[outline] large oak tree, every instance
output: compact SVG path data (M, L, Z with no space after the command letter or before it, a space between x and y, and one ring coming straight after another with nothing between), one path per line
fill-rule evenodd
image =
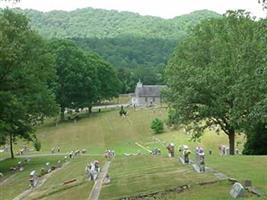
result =
M9 140L11 153L11 157L14 158L13 147L13 141L18 137L19 137L32 141L36 139L34 132L34 127L46 116L50 116L54 114L56 110L55 98L52 92L48 87L48 82L56 76L53 69L53 58L46 48L46 44L39 35L32 30L26 17L20 14L16 14L9 10L4 10L0 15L0 101L0 133L1 143L5 143Z
M222 19L213 19L205 21L196 27L188 38L179 44L173 56L168 63L167 72L167 80L169 88L168 97L173 121L186 124L193 130L193 137L200 137L205 128L215 126L220 127L229 138L230 154L234 154L235 142L235 135L237 131L247 131L245 124L249 122L249 116L255 111L257 103L263 102L266 97L266 86L264 86L264 75L255 73L261 69L264 72L263 66L266 66L266 52L263 47L265 39L259 31L258 24L248 14L242 11L236 12L228 12ZM257 83L261 83L261 87L257 88Z

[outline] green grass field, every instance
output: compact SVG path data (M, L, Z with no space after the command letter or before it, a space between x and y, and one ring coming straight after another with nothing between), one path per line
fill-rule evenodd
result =
M34 154L37 157L33 157L31 162L26 166L25 171L13 175L8 169L19 161L17 160L5 160L0 162L0 171L4 173L6 181L0 180L0 199L12 199L29 187L28 176L31 170L40 170L43 165L48 161L52 163L64 157L63 155L59 156L46 156L38 157L39 154L49 154L52 147L60 145L62 154L77 149L86 149L89 156L82 156L71 160L68 164L58 171L51 175L43 185L32 192L26 199L43 199L47 200L66 199L87 199L92 188L93 184L85 179L84 169L87 162L96 159L100 160L101 164L104 164L103 152L108 148L115 150L117 155L111 164L109 172L111 179L111 184L103 186L100 198L105 200L150 193L176 187L187 184L191 186L190 189L180 193L170 193L161 197L161 199L194 199L198 200L221 199L231 199L229 193L231 186L227 181L224 181L199 187L198 183L216 180L216 177L211 173L199 174L193 171L192 166L184 166L178 162L178 146L182 144L188 144L192 150L198 145L202 145L207 150L212 150L213 154L206 156L206 163L208 166L240 181L247 179L252 180L253 185L262 193L267 194L267 175L266 171L267 161L267 156L227 156L223 157L218 154L218 145L228 143L227 137L222 133L218 135L212 131L207 131L199 142L190 141L190 136L185 133L183 129L175 131L166 129L164 134L154 135L149 127L152 120L156 117L164 120L167 116L166 109L141 109L137 110L129 110L129 116L123 119L119 116L118 111L107 111L93 114L89 117L81 119L77 123L69 122L62 123L57 126L53 123L46 123L37 130L37 135L42 143L42 148L41 152L34 152L28 155ZM176 159L168 159L165 143L172 142L176 144ZM153 157L145 150L136 145L136 142L149 149L157 147L163 151L161 156ZM75 179L77 181L64 186L63 181ZM124 156L123 153L138 153L142 154L137 156ZM237 141L243 143L245 139L241 136L237 136ZM20 140L14 149L18 149L24 144ZM245 199L265 199L251 196ZM3 158L8 155L2 155ZM242 145L238 148L242 149Z

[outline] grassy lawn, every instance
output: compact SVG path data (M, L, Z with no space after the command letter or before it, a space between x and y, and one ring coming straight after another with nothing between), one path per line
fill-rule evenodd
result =
M138 149L134 143L137 141L151 136L150 124L153 119L158 116L165 117L161 110L157 109L155 110L138 110L140 111L129 110L129 115L126 119L119 116L118 110L100 113L94 113L91 117L82 119L75 124L72 122L59 124L57 127L53 126L44 126L38 130L37 134L42 143L42 152L49 152L51 148L60 144L62 152L66 152L77 149L87 149L89 153L102 153L107 148L112 148L119 154L131 151L135 153Z
M44 183L46 184L43 185L32 193L31 193L27 199L56 199L64 199L66 198L71 199L71 196L76 197L76 199L84 199L88 198L91 189L93 185L93 182L91 182L86 179L84 170L87 163L93 160L99 160L102 165L104 163L102 157L92 157L83 156L70 160L72 161L61 170L57 172ZM64 185L64 181L72 180L76 178L76 181L70 184Z
M212 155L206 155L206 165L241 181L247 179L252 180L252 184L263 193L267 194L267 175L266 171L267 161L267 156L220 156L218 149L219 144L228 144L228 139L224 133L217 134L213 131L206 131L200 142L196 142L190 141L190 136L182 129L176 131L168 130L164 133L159 135L154 135L150 129L151 121L155 118L166 119L166 109L129 109L129 116L125 118L119 117L118 110L112 111L106 111L99 113L94 113L90 117L82 119L76 123L70 122L62 123L56 126L52 123L48 123L44 125L37 130L37 134L42 143L42 148L41 152L34 152L34 154L45 153L49 153L52 147L60 144L61 152L68 152L79 149L87 149L87 153L92 154L99 154L99 156L82 156L74 159L60 170L55 172L43 185L30 194L27 198L31 200L36 199L54 200L59 199L73 200L74 199L87 199L93 184L85 179L84 170L86 163L92 160L97 159L104 163L102 154L107 148L114 149L117 155L112 162L109 173L111 177L111 183L103 187L100 198L106 200L139 194L159 191L176 187L187 184L192 185L190 189L178 194L176 193L170 193L161 198L170 200L181 199L211 200L216 199L221 200L230 199L229 193L231 186L227 181L204 186L200 186L196 183L215 180L214 175L210 173L200 174L195 173L190 166L181 165L178 161L178 145L187 144L193 152L196 146L200 145L204 147L206 151L212 150ZM53 163L64 156L46 156L44 157L34 157L30 163L26 166L24 171L17 173L13 176L9 170L10 166L14 166L19 160L18 158L14 160L5 160L0 162L0 170L8 179L4 184L0 185L0 199L12 199L25 190L29 188L28 177L31 170L40 170L48 161ZM157 147L161 149L163 155L156 157L149 156L149 153L135 144L136 142L150 149ZM170 159L167 156L166 143L174 142L176 146L176 159ZM137 153L139 151L141 155L128 157L122 155L125 153ZM77 180L72 184L64 185L64 181L75 179ZM237 136L237 141L244 144L244 138L241 136ZM15 148L18 149L22 146L23 142L18 142ZM0 154L0 159L5 158L9 154ZM194 160L194 153L190 156ZM246 199L255 199L253 196ZM242 144L238 147L242 150Z
M61 159L61 157L53 156L55 157L50 157L34 158L27 164L25 166L24 171L14 173L9 170L10 168L16 166L18 162L22 160L23 159L13 159L15 160L9 159L0 162L0 170L4 175L4 180L1 180L1 182L5 180L6 179L5 183L0 185L1 189L0 190L0 198L1 200L12 199L24 191L28 189L29 189L29 180L28 182L30 171L35 170L39 173L41 168L45 166L46 162L50 162L52 166L52 164L57 162L57 160Z
M110 185L104 186L101 193L101 199L116 199L137 194L138 193L148 193L152 192L159 191L177 186L181 186L187 184L194 184L199 182L215 180L214 176L208 173L204 174L197 174L192 170L190 166L186 166L182 165L175 159L166 158L159 156L160 157L144 156L140 156L124 157L120 156L115 158L111 165L110 174L112 182Z

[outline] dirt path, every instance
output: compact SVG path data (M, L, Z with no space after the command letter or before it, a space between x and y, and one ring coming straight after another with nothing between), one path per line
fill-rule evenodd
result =
M98 198L99 198L102 187L102 186L104 179L106 176L108 172L109 166L110 168L111 161L107 161L103 167L100 173L98 178L95 183L90 193L88 200L98 200Z

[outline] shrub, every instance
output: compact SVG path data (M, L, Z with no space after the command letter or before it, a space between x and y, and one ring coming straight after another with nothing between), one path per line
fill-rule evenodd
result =
M39 140L35 139L33 142L33 145L36 151L40 151L41 149L41 142Z
M154 132L155 134L159 134L163 132L164 128L164 124L163 123L160 119L156 118L152 121L150 129L151 128Z

